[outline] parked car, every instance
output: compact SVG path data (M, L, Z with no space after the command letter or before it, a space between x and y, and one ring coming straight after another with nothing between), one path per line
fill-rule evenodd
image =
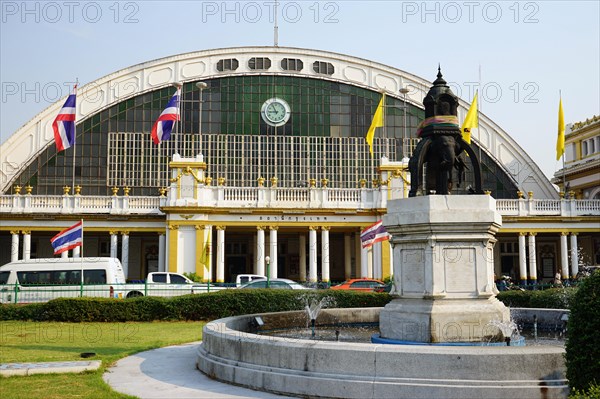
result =
M255 280L262 279L266 279L266 276L254 274L240 274L236 276L235 285L237 287L239 287L245 284Z
M287 279L279 278L269 280L269 288L276 289L286 289L303 290L310 289L294 281ZM239 287L239 289L246 289L267 288L267 279L258 279L250 282Z
M386 284L379 280L373 279L351 279L330 288L333 290L350 290L370 292L384 292L386 288Z

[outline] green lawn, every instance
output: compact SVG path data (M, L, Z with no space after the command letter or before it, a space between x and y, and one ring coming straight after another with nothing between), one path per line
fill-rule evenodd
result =
M203 322L160 322L138 323L74 323L2 321L0 325L0 363L47 361L80 360L80 352L94 352L98 355L90 359L102 361L102 366L98 371L79 374L51 374L4 378L0 378L0 399L22 398L131 398L113 391L102 381L102 375L107 367L119 359L135 353L154 348L201 340Z

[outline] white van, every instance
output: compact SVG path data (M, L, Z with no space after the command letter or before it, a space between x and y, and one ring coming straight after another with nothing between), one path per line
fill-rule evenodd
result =
M97 258L45 258L15 261L0 267L0 303L24 303L43 302L60 297L77 297L81 296L114 297L114 285L125 284L125 278L122 266L119 260L115 258Z

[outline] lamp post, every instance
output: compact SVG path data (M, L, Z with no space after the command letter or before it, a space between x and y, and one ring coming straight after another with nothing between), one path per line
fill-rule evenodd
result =
M196 86L200 91L199 104L199 133L198 142L200 146L200 144L202 137L202 120L203 90L207 88L208 87L207 83L203 82L198 82L197 81Z
M269 288L270 288L270 256L267 256L265 257L266 267L267 284L266 287Z
M402 140L402 155L404 159L407 156L405 147L406 147L405 143L406 139L407 119L406 111L407 109L406 96L408 92L409 94L409 89L405 87L402 87L399 92L403 94L404 108L404 122Z

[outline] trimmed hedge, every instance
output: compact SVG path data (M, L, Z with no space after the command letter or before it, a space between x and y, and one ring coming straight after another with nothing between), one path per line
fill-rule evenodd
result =
M6 304L0 306L0 320L29 320L40 321L89 322L93 321L108 322L169 320L210 320L237 315L295 310L302 310L310 299L319 300L324 297L332 298L333 304L328 307L344 308L363 307L384 307L392 298L388 293L370 293L336 290L298 291L289 290L225 290L212 293L181 296L169 298L155 297L141 297L126 299L86 298L62 298L39 304L18 305ZM571 308L577 288L557 288L538 291L502 291L497 298L510 307L556 308Z
M585 392L590 391L599 394L600 376L600 269L590 276L585 278L580 285L572 307L567 327L569 332L565 346L566 354L567 377L571 388Z
M237 315L296 310L302 310L310 300L320 300L324 297L333 298L331 307L345 308L352 307L383 307L392 299L388 293L368 293L345 291L333 291L329 290L305 292L286 290L224 290L214 293L180 296L171 298L153 297L141 297L126 299L84 298L63 298L52 300L46 303L22 305L6 304L0 306L0 320L21 320L75 322L109 322L171 320L210 320Z
M543 290L516 290L502 291L496 297L507 306L511 307L534 308L563 309L570 309L575 299L575 295L578 289L577 287L567 287L563 288L554 288Z

